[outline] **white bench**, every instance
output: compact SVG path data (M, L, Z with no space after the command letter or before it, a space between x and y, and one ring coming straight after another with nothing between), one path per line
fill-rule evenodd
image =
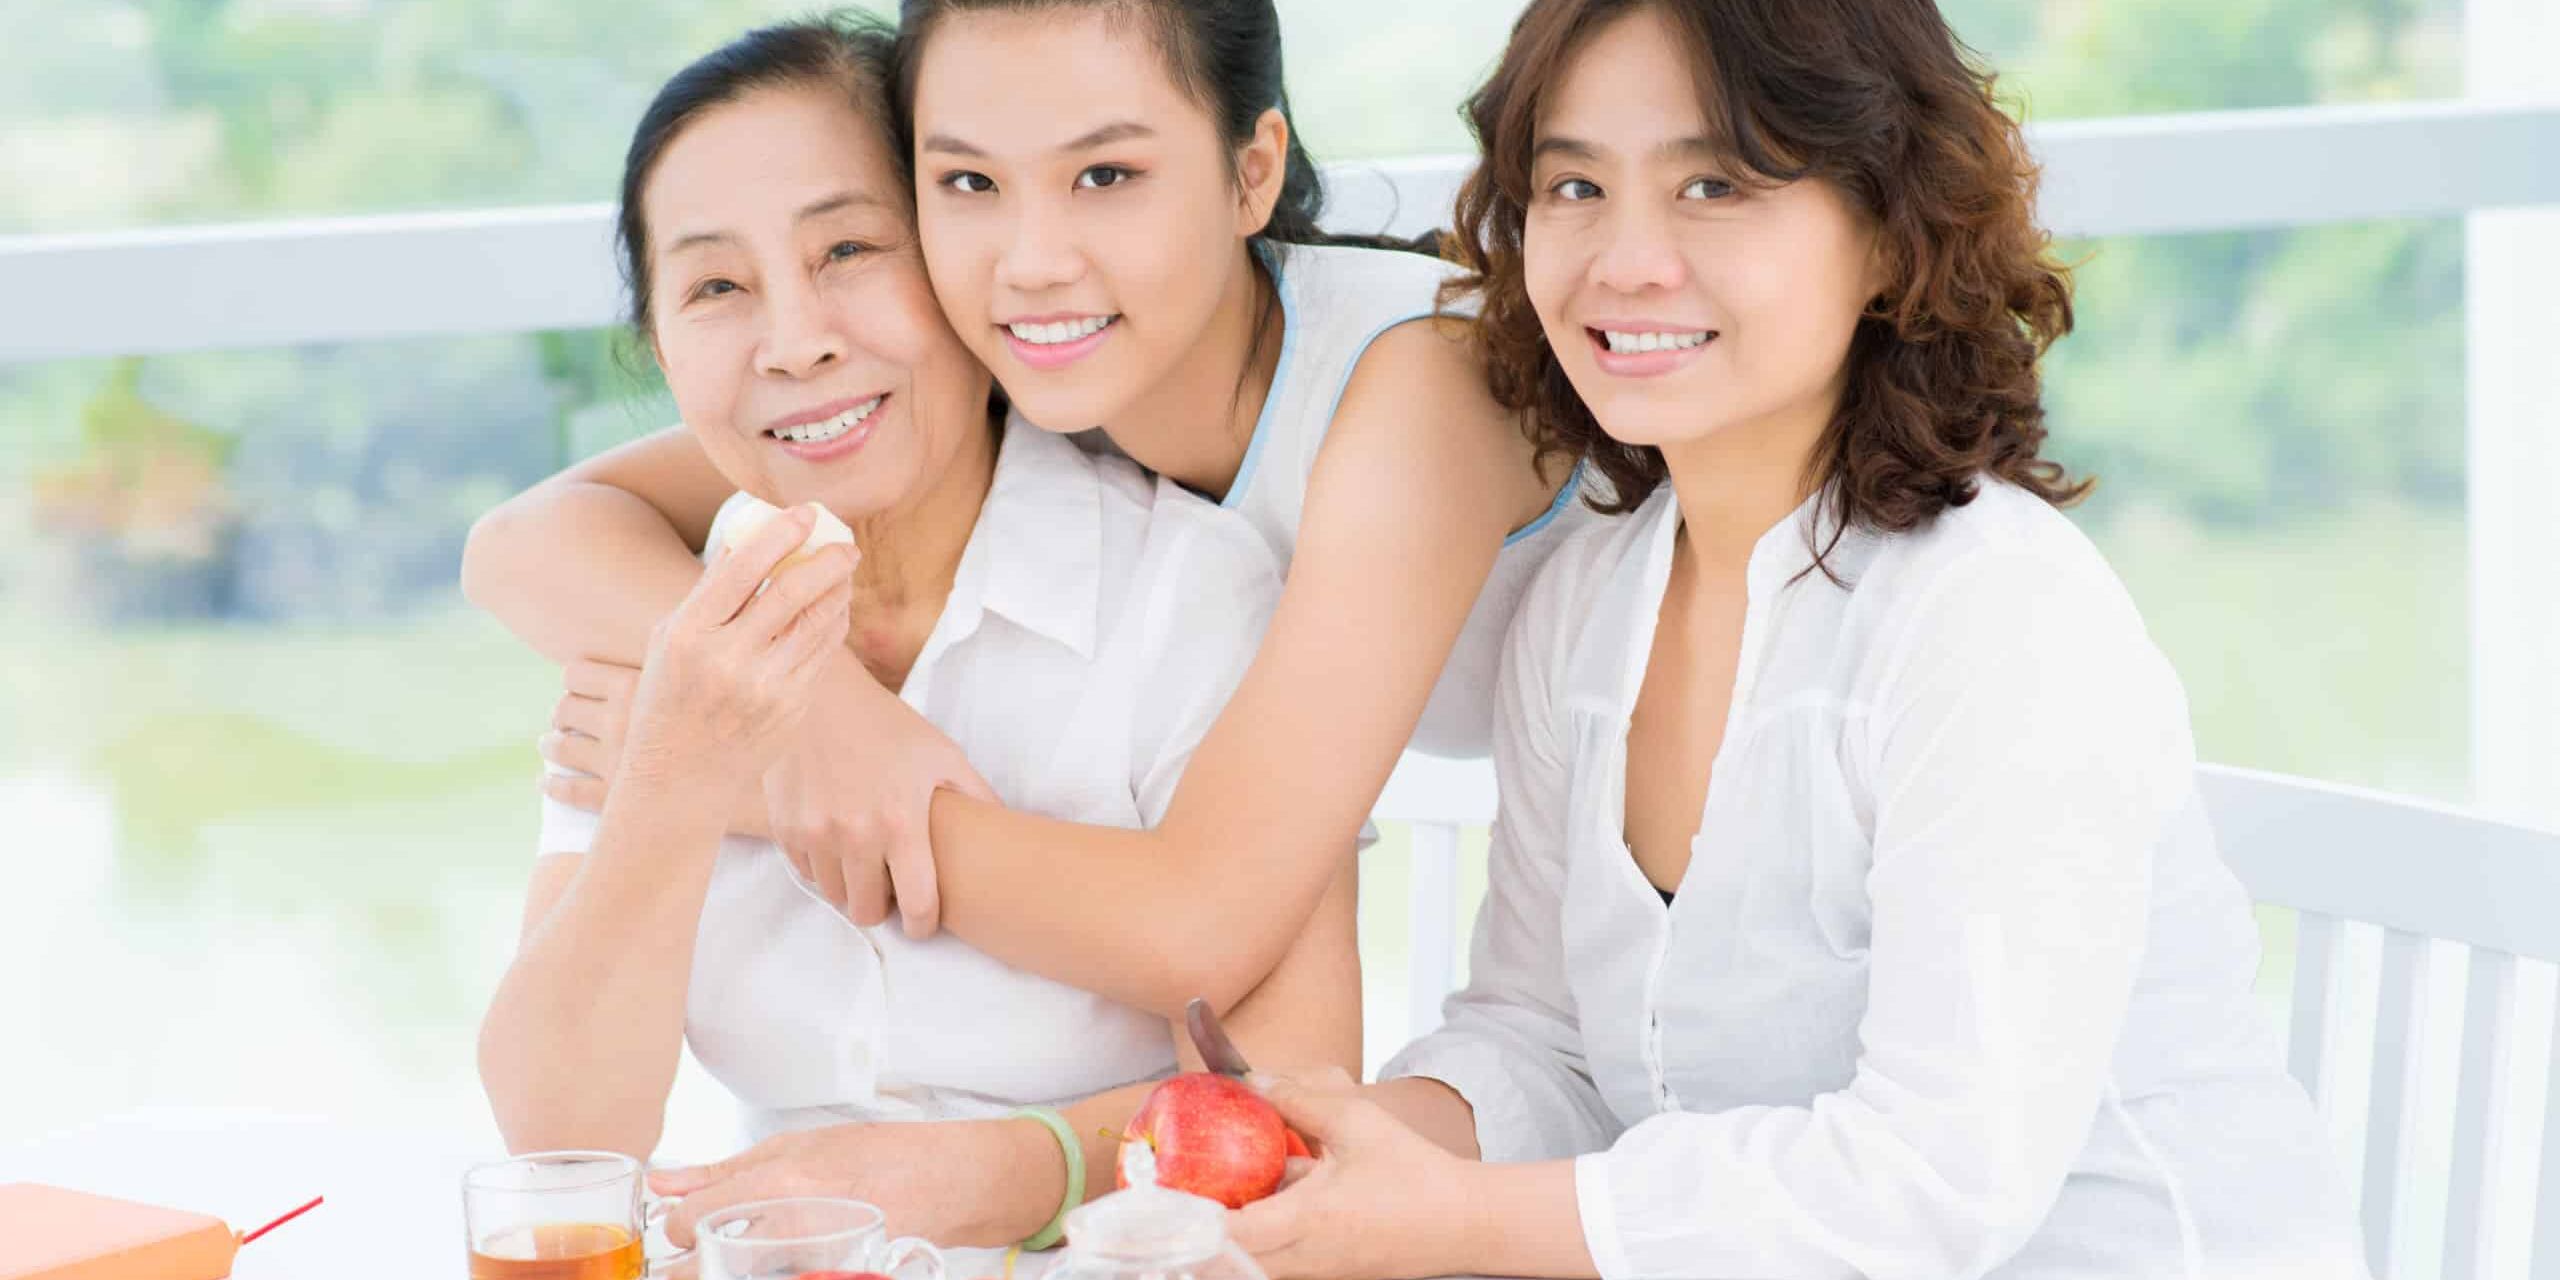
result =
M2223 855L2257 901L2299 913L2287 1063L2337 1127L2354 1128L2354 1117L2341 1117L2338 1079L2349 1054L2370 1056L2371 1076L2362 1122L2361 1213L2368 1258L2377 1277L2389 1277L2409 1183L2413 1132L2427 1107L2454 1109L2441 1275L2449 1280L2487 1276L2498 1231L2526 1228L2534 1280L2560 1280L2560 1176L2541 1177L2529 1223L2505 1222L2497 1175L2506 1157L2501 1143L2530 1140L2539 1146L2535 1169L2560 1172L2560 1069L2550 1073L2540 1131L2523 1133L2523 1108L2502 1069L2516 1047L2520 961L2560 962L2560 835L2407 799L2242 769L2205 765L2197 778ZM1489 764L1408 754L1379 800L1377 819L1412 824L1410 1034L1437 1026L1441 1000L1456 986L1459 943L1457 856L1461 830L1491 822L1496 789ZM2421 1096L2419 1067L2431 1011L2426 1007L2436 939L2469 948L2467 987L2458 1015L2459 1067L2451 1099ZM2379 926L2383 941L2378 998L2370 1043L2344 1044L2350 924Z

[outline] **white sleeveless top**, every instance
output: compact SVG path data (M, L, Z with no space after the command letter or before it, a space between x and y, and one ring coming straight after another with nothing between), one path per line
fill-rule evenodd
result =
M1446 309L1438 304L1438 290L1459 268L1422 254L1356 247L1289 245L1265 252L1263 260L1275 279L1284 316L1282 347L1272 385L1244 460L1223 504L1247 517L1286 567L1292 559L1312 469L1357 364L1372 344L1390 328L1433 315L1470 310L1465 299ZM1541 517L1510 535L1437 683L1410 746L1446 756L1483 756L1490 748L1493 698L1503 638L1533 575L1573 527L1600 518L1579 500L1583 471L1578 466Z

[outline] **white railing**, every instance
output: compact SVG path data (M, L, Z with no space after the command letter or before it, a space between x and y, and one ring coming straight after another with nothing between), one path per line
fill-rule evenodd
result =
M1 362L369 340L395 337L589 328L614 324L621 308L609 206L592 204L0 238ZM2074 121L2032 127L2033 144L2047 169L2042 216L2059 233L2076 237L2203 232L2369 219L2457 215L2483 209L2560 204L2560 106L2462 103L2312 108ZM1446 158L1333 166L1335 228L1413 233L1443 224L1467 160Z
M2533 95L2535 99L2331 107L2071 121L2030 126L2045 171L2043 219L2065 236L2181 234L2386 218L2461 216L2468 218L2467 417L2475 798L2498 812L2560 819L2560 663L2560 595L2549 588L2549 565L2560 561L2560 523L2547 519L2549 494L2560 485L2560 326L2549 299L2560 295L2560 111L2542 32L2554 23L2538 0L2472 0L2466 19L2467 72L2475 93ZM608 206L573 205L0 239L0 362L600 327L614 323L621 309ZM1448 157L1333 166L1335 228L1416 232L1443 221L1466 162Z

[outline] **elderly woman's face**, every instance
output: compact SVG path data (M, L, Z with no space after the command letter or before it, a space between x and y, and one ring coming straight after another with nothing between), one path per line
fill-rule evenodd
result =
M778 506L817 500L850 521L891 510L932 485L968 436L984 427L989 377L953 333L931 291L914 239L911 207L881 127L863 118L838 90L814 86L761 89L689 122L663 153L643 192L654 350L683 419L730 482Z

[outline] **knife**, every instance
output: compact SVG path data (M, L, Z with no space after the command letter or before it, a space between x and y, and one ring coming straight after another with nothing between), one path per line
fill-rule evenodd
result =
M1224 1031L1217 1015L1205 998L1193 998L1186 1007L1186 1022L1188 1033L1206 1068L1217 1074L1243 1081L1251 1070L1244 1057Z

